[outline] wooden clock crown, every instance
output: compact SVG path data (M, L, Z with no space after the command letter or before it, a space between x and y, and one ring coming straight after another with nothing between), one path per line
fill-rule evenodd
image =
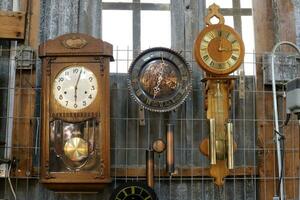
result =
M99 39L93 37L86 34L76 33L70 33L58 37L53 40L49 40L39 46L39 57L44 58L42 57L59 56L96 56L105 56L110 57L110 60L113 61L112 52L112 45Z

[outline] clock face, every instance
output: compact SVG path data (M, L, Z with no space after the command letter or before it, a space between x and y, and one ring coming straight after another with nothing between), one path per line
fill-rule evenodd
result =
M179 106L186 98L191 88L191 70L185 60L176 52L166 48L160 47L149 49L141 53L132 63L128 73L129 74L128 83L130 92L137 103L149 110L157 112L164 112L172 110Z
M157 197L153 189L139 182L128 182L126 183L121 185L117 188L114 191L110 198L110 200L157 200Z
M211 25L206 28L200 33L195 42L194 51L195 56L198 63L203 69L209 73L219 75L228 74L232 72L238 68L243 60L244 56L244 46L243 42L240 37L231 27L221 24Z
M97 94L98 88L97 80L93 72L83 66L71 66L64 69L57 75L54 81L52 90L55 100L62 106L68 109L74 110L78 110L83 109L90 105L95 99Z

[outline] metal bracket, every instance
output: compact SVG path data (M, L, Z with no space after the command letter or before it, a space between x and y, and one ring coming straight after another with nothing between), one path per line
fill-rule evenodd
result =
M21 46L19 47L18 47L15 59L16 59L17 67L17 69L27 69L31 70L33 68L35 61L34 54L34 50L29 46Z
M139 106L139 122L140 126L145 126L146 125L145 120L145 111L143 107L141 106Z
M242 70L239 70L239 98L241 99L245 99L245 77L244 70L240 69Z

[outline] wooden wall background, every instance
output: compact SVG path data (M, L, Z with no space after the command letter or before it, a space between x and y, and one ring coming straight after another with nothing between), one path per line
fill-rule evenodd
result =
M176 127L175 138L176 156L175 160L178 174L171 179L164 175L165 155L155 156L157 167L157 175L155 188L160 200L228 199L247 200L261 199L270 200L274 194L277 175L273 141L273 133L272 100L270 90L262 84L261 58L263 53L270 50L278 38L294 41L299 38L297 18L300 8L298 0L263 0L253 0L253 13L255 25L256 41L256 64L257 76L246 77L245 90L245 98L240 97L238 80L233 95L233 108L231 114L234 125L234 138L238 145L238 149L235 155L236 170L232 170L223 189L215 187L212 180L208 175L208 159L199 153L198 146L200 141L207 136L203 98L202 72L195 63L191 52L194 39L200 30L204 27L205 5L203 0L171 0L172 30L172 48L181 52L193 68L193 90L187 101L172 114L176 117ZM164 138L165 124L169 122L170 113L162 114L146 112L146 126L138 126L138 107L128 94L126 79L126 74L111 74L111 154L113 183L97 194L67 194L55 193L46 189L38 183L39 161L39 146L34 142L40 138L36 129L39 119L40 62L36 61L36 70L19 72L16 92L16 111L13 136L14 140L14 154L20 160L18 168L27 170L14 174L13 184L17 191L18 199L43 199L47 200L58 199L100 199L107 200L112 190L121 182L133 180L144 180L145 158L145 151L156 137ZM81 32L90 34L96 37L101 36L101 1L93 0L33 0L31 7L32 18L29 41L29 45L36 49L39 43L68 32ZM298 199L298 176L299 163L298 154L298 132L293 121L290 127L285 131L286 135L286 181L287 199ZM7 119L6 105L9 59L9 53L1 53L0 64L0 92L2 97L0 101L1 116L0 133L0 141L5 139L5 123ZM6 180L0 178L0 199L12 199ZM12 10L12 0L3 0L0 4L0 10ZM6 41L1 41L2 48L8 49L10 44ZM278 3L279 10L272 9L272 2ZM26 9L26 0L22 1L22 9Z

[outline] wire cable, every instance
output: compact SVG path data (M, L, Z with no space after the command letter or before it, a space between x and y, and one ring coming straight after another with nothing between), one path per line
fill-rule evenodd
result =
M12 165L12 163L10 163L9 166L8 173L8 177L7 177L11 191L13 195L15 200L17 199L16 196L16 194L13 187L11 182L10 173Z
M282 145L281 156L282 160L281 158L281 163L282 169L281 167L280 175L278 179L278 184L276 193L279 194L280 192L280 187L282 183L283 178L284 166L284 148L285 150L284 142L285 138L284 135L274 129L274 132L280 136L279 139L279 141L282 141Z

